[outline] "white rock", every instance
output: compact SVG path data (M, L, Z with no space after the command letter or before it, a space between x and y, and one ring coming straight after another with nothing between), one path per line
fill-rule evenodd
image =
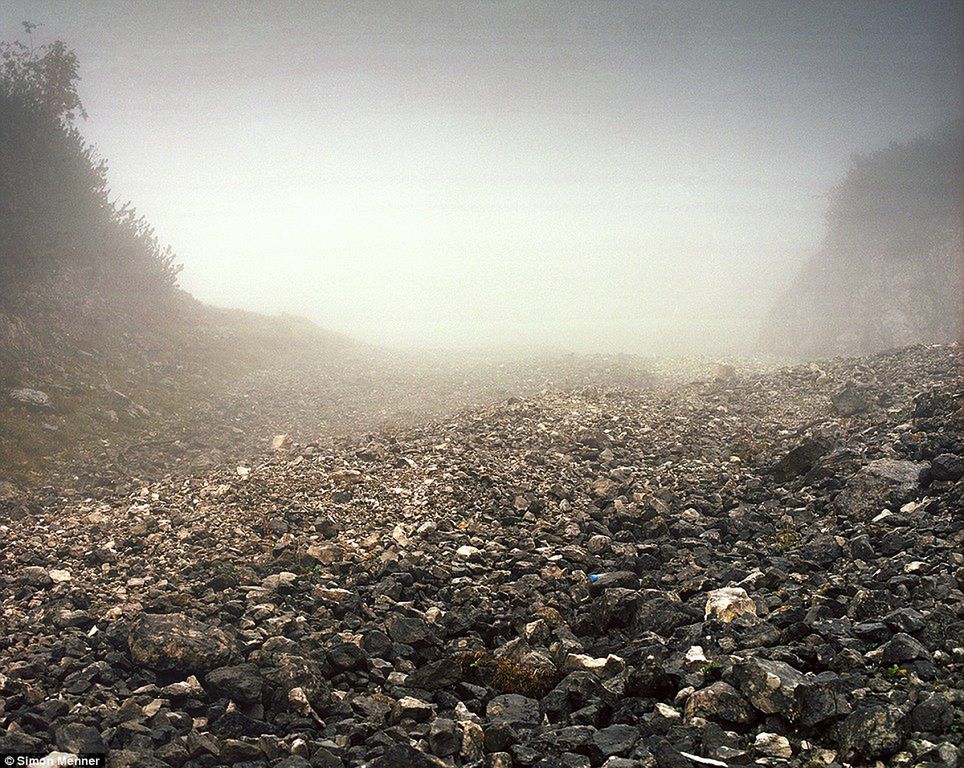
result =
M364 482L364 476L362 472L352 469L342 469L333 471L329 475L329 479L336 483L346 485L351 485Z
M708 660L702 647L697 645L694 645L689 648L684 656L685 662L688 667L707 665Z
M77 754L54 751L45 756L29 763L21 763L24 765L40 766L47 768L55 766L72 766L77 764Z
M327 602L335 603L339 603L344 599L352 594L352 592L342 588L333 588L319 587L314 590L314 595Z
M753 623L757 622L756 606L743 588L735 587L726 587L708 592L705 610L705 619L715 618L725 623L730 623L737 619L747 622Z
M169 697L190 696L203 696L204 690L197 678L192 675L185 680L176 682L163 687L160 692L164 695ZM156 710L152 713L157 714Z
M281 572L279 573L270 575L262 581L261 588L269 592L273 592L282 587L290 586L297 578L296 574L289 572Z
M468 708L463 702L459 701L456 705L454 712L455 720L458 722L466 722L481 723L479 716L472 712Z
M754 749L758 754L787 759L792 758L792 748L787 738L779 734L765 732L761 732L756 735L754 742Z
M597 658L584 654L569 653L563 663L561 668L564 673L581 670L589 671L600 677L609 677L617 674L625 668L625 661L621 657L611 654L604 658Z
M22 404L42 408L52 408L52 403L48 395L42 391L28 388L10 389L9 394L11 399Z
M717 766L721 768L728 768L728 764L722 761L703 757L681 751L680 754L690 760L698 764L703 765Z
M69 570L52 569L48 572L50 577L54 583L63 583L72 581L72 576Z
M400 546L407 546L409 543L409 539L405 532L404 528L400 525L396 525L392 532L392 537Z
M309 546L306 551L307 555L323 565L329 565L341 559L344 555L342 548L334 544L317 544Z
M297 686L289 691L288 698L289 708L303 716L310 717L320 723L322 722L320 718L311 705L309 700L303 688Z
M473 546L469 545L461 545L456 551L456 555L460 557L466 558L470 558L482 551Z

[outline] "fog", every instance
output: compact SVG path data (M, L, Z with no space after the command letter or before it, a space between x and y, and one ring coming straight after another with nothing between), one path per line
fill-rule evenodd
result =
M184 264L180 285L205 302L260 311L297 313L364 341L400 346L532 346L578 351L738 351L753 344L765 312L821 240L827 191L844 176L850 156L922 134L960 114L960 14L953 3L554 3L374 3L30 2L5 0L0 9L0 39L22 38L20 21L39 22L35 40L63 39L76 50L82 66L81 94L90 117L80 128L109 162L112 193L133 202Z

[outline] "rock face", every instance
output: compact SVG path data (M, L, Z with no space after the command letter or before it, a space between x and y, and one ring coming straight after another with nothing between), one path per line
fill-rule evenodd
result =
M24 516L4 520L0 576L0 752L105 751L110 765L161 768L349 768L369 766L476 768L645 768L763 765L770 766L891 765L949 768L958 762L964 670L963 483L955 459L964 453L959 349L915 347L893 354L700 380L667 389L583 388L518 398L413 427L266 452L243 478L232 461L198 475L183 473L92 498L80 491L46 489ZM832 395L857 380L872 396L850 416L834 405Z
M769 351L803 357L839 354L861 354L916 343L952 342L960 337L962 310L962 201L960 172L962 137L956 129L902 145L896 145L857 160L842 184L834 190L827 218L827 230L822 246L802 270L784 296L775 305L764 327L762 342Z

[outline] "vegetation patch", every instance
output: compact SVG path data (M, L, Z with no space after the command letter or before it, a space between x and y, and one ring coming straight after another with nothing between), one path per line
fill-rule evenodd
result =
M558 684L561 676L554 667L523 662L507 658L497 658L489 650L477 649L456 655L456 659L460 666L463 678L476 684L489 686L502 693L514 693L533 698L542 698Z

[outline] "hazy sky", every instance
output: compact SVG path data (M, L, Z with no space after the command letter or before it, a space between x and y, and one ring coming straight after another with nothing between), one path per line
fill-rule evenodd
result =
M183 262L182 285L200 298L221 305L298 313L365 340L404 344L545 344L577 350L726 349L753 338L771 299L820 240L826 192L846 170L849 157L928 130L960 113L962 16L953 2L587 2L131 2L1 0L0 37L13 40L23 19L42 23L35 40L65 39L78 52L82 67L81 93L91 118L81 128L109 162L112 190L143 213Z

